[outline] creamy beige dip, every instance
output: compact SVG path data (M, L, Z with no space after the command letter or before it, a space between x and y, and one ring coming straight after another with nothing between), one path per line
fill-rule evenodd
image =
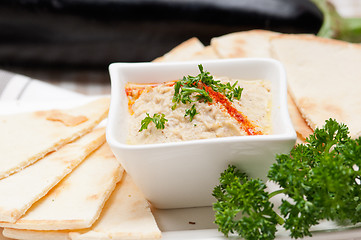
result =
M174 111L171 109L173 105L174 86L167 84L161 84L154 86L148 87L131 103L128 125L128 144L144 144L174 142L201 139L248 135L237 120L228 113L223 105L215 101L211 103L199 102L195 102L198 113L191 122L188 117L185 117L185 110L190 108L194 103L189 103L185 104L179 103ZM240 100L234 99L231 104L235 108L252 123L256 130L262 132L262 134L270 134L272 130L271 127L271 91L269 82L262 80L239 80L223 77L214 79L220 79L223 84L229 82L232 84L238 80L238 84L243 90ZM154 113L165 114L166 121L164 129L157 129L153 123L149 124L148 128L140 132L141 122L146 116L146 112L152 117ZM133 95L137 95L135 89Z

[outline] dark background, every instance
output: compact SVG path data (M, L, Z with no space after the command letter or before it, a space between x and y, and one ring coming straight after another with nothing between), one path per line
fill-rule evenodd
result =
M101 79L107 78L107 68L110 62L131 62L150 61L164 54L182 42L192 37L198 37L205 45L209 44L211 38L233 32L255 29L263 29L287 33L317 33L323 21L321 12L308 0L97 0L2 0L0 7L0 68L25 74L34 77L41 78L66 71L73 74L76 79L76 74L93 73Z

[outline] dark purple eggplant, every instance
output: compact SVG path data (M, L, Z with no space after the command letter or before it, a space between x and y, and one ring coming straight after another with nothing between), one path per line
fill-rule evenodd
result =
M322 13L310 0L156 0L7 0L3 0L0 6L0 66L62 66L102 68L112 62L121 61L133 62L138 61L149 61L164 54L177 45L192 37L198 37L205 45L209 44L210 38L233 32L255 29L263 29L288 33L317 33L321 26L323 19Z

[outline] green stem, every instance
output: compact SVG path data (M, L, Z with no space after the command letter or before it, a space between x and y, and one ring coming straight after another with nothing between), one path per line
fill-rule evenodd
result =
M272 192L267 196L269 196L269 200L270 199L275 196L277 195L285 192L285 189L280 189Z
M345 18L340 16L336 10L334 6L325 0L311 0L322 12L324 18L323 23L317 35L321 37L337 39L352 42L361 42L361 18Z
M269 199L270 199L275 196L277 195L285 192L285 189L280 189L272 192L268 195ZM277 221L279 225L283 225L284 223L284 219L277 213L276 212L277 217Z
M323 23L317 35L322 37L331 38L335 37L337 34L337 29L338 29L340 25L339 23L340 17L336 11L334 7L325 0L311 0L321 11L323 14Z
M277 212L276 214L277 218L277 222L279 225L283 225L285 221Z
M343 18L343 26L340 38L346 41L353 42L361 42L361 18Z

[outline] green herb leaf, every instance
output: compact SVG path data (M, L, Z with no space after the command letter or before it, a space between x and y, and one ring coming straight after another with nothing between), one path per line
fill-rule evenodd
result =
M186 109L184 117L190 116L190 121L192 121L195 115L198 114L200 114L196 111L195 106L195 105L194 103L190 109Z
M243 88L242 88L238 86L239 87L234 88L233 91L234 98L237 98L235 99L240 100L243 90Z
M164 114L154 114L153 117L150 117L149 113L146 113L147 116L141 121L141 127L139 131L140 132L143 130L147 129L149 124L152 122L154 123L157 129L163 129L165 128L165 124L168 120L166 119Z

